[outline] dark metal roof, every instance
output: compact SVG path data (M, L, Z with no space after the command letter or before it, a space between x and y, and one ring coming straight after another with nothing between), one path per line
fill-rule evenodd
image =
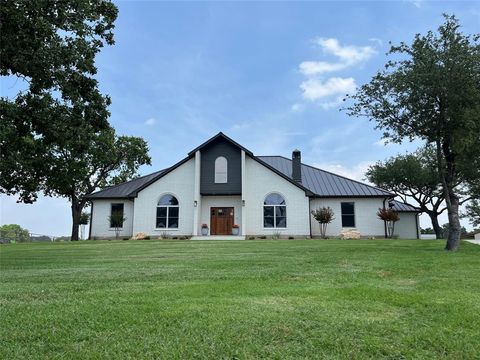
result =
M398 212L421 212L421 210L405 203L395 200L388 202L393 204L392 210L393 209Z
M394 194L370 185L365 184L333 173L307 165L302 163L301 168L302 180L301 184L312 192L314 196L325 197L393 197ZM259 156L258 158L265 162L285 175L291 178L292 172L292 160L281 156Z
M118 185L112 186L91 194L87 197L90 199L113 198L125 198L134 197L137 190L158 176L163 174L166 170L161 170L150 174L136 178L127 182Z
M190 156L194 155L196 151L200 150L218 139L223 139L232 144L240 149L245 151L245 153L253 157L254 156L252 152L236 142L232 139L221 132L220 132L214 136L191 151L187 154Z
M255 160L277 174L303 190L304 190L307 196L330 197L394 197L395 195L384 190L338 175L304 164L301 165L302 183L295 182L292 178L292 160L281 156L255 156L248 150L220 132L190 152L187 157L177 163L169 168L152 173L115 186L110 187L91 194L86 198L91 199L114 198L132 198L136 196L138 192L178 167L193 157L196 151L207 146L217 139L223 139L233 144L243 150ZM416 211L415 210L398 210L401 211Z

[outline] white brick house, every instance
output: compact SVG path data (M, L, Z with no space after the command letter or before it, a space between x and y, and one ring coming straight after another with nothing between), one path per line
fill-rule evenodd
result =
M319 226L310 212L319 207L330 206L335 214L335 219L327 228L327 236L337 236L342 230L354 228L366 237L385 237L385 224L375 216L378 209L388 206L393 207L400 213L400 221L396 223L395 234L402 238L419 238L418 210L410 206L393 200L394 195L384 190L309 166L301 163L301 153L297 150L293 151L292 159L277 156L257 156L222 133L219 133L189 153L187 157L171 167L91 194L89 198L92 204L92 215L89 238L115 238L115 228L121 237L130 237L141 232L153 237L158 237L165 234L172 236L201 236L202 225L208 227L208 236L229 236L236 230L240 237L251 236L273 236L306 238L319 236ZM120 224L112 224L111 213L123 214L124 222Z

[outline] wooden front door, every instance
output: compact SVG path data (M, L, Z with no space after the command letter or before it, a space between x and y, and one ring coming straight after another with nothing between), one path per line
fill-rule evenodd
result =
M234 224L234 207L211 207L211 218L210 222L211 226L210 233L212 235L232 235L232 227Z

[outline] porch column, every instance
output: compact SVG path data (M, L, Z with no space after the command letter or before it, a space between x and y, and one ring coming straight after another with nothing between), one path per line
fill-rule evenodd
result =
M194 187L194 200L193 207L194 211L193 222L193 235L196 236L198 235L199 223L201 207L200 183L201 163L201 158L200 151L196 151L195 156L195 164Z
M246 180L246 176L245 155L245 151L241 149L241 204L242 202L241 213L242 217L241 222L241 235L244 236L246 235L246 221L245 200Z

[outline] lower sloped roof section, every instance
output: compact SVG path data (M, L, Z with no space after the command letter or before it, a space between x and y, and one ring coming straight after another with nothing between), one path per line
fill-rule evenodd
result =
M417 213L421 212L421 210L408 204L395 200L391 200L389 203L393 205L392 208L393 209L398 212L417 212Z
M86 198L91 199L114 198L125 198L134 197L137 190L147 184L152 180L162 174L166 170L161 170L156 172L143 176L136 178L124 183L106 188L97 192L91 194Z
M301 163L302 185L317 196L322 197L393 197L393 194L382 189L369 185L320 169ZM292 174L292 160L281 156L258 156L258 158L287 176L291 178Z

